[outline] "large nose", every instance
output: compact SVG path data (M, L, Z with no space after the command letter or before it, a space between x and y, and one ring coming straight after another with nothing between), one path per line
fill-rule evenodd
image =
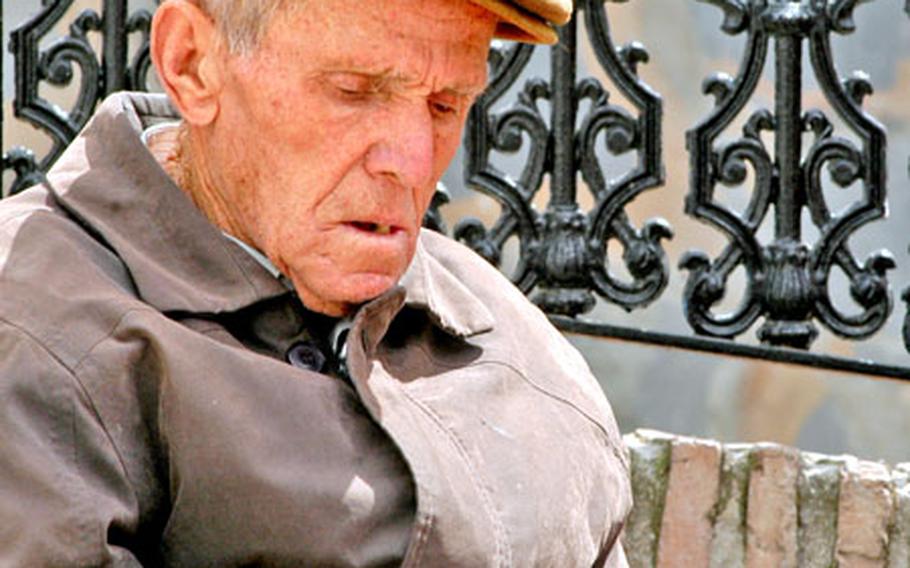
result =
M378 131L375 141L368 150L366 157L366 169L371 175L392 178L398 183L410 189L425 187L432 182L434 155L434 129L433 118L425 101L419 99L415 101L396 101L383 111L381 118L373 124Z

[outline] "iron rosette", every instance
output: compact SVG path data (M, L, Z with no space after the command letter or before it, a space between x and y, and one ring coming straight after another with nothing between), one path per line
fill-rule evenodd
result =
M547 313L574 316L592 310L598 296L627 310L645 306L659 297L668 282L669 268L661 241L673 235L669 225L661 219L648 220L641 228L634 227L624 208L644 191L662 184L664 177L661 155L661 98L638 77L637 66L649 59L645 48L637 43L616 47L611 40L606 7L602 1L583 0L577 4L574 20L559 30L560 43L550 48L551 75L549 79L533 78L524 81L512 106L499 110L497 104L520 79L536 48L525 45L500 45L493 48L490 56L491 82L472 110L467 124L465 184L497 200L503 211L489 229L475 217L459 220L453 236L497 266L501 266L504 243L513 236L519 238L519 257L510 279ZM611 102L610 94L594 76L576 80L576 34L579 25L584 25L598 63L633 110ZM635 152L636 162L631 171L607 174L596 152L601 140L607 153L615 156ZM518 177L512 178L493 164L492 153L514 154L525 148L528 156ZM613 239L623 248L623 261L630 279L623 279L610 270L606 247ZM583 212L577 200L577 177L579 173L595 200L592 209ZM550 199L545 211L536 210L531 204L549 176ZM549 121L542 111L542 102L550 106Z
M687 135L692 174L686 212L720 229L730 241L715 261L700 251L688 252L679 265L689 271L683 310L696 333L731 338L740 335L761 317L765 318L757 333L763 343L807 349L817 335L816 320L841 337L864 338L879 330L891 313L892 301L886 272L896 264L888 251L873 252L861 265L849 249L848 238L863 226L886 215L885 157L885 129L862 109L863 98L873 91L870 82L862 73L841 81L834 67L829 36L854 31L853 10L858 2L849 0L803 0L799 2L781 2L774 0L699 0L720 7L726 15L721 29L730 35L747 34L745 53L736 78L716 74L705 82L704 91L716 97L714 110ZM740 112L754 93L772 41L775 49L775 110L758 110L747 120L741 139L719 147L714 142ZM820 109L801 110L802 45L808 43L811 66L828 103L861 143L861 148L845 137L835 136L832 124ZM747 166L755 172L750 203L741 216L714 199L716 184L739 185L745 180ZM826 168L834 185L844 189L859 181L863 196L837 215L828 210L822 185L822 173ZM739 307L729 314L716 315L712 308L724 296L729 275L739 266L745 267L748 282ZM860 312L848 314L835 307L830 295L828 278L836 265L850 281L850 294ZM805 207L820 235L811 246L801 236L800 219ZM774 240L759 243L757 232L773 204L774 214ZM762 141L761 131L768 131L775 139L774 160ZM802 133L810 132L814 139L802 159Z

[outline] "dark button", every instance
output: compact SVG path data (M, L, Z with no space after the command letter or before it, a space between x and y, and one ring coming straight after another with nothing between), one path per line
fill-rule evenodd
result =
M302 341L293 344L287 351L286 356L287 361L295 367L317 372L323 372L326 366L327 360L326 356L315 343L308 341Z

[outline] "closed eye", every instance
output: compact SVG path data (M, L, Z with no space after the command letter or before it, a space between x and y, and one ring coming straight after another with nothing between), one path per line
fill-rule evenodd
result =
M445 91L431 96L428 104L432 113L436 116L442 118L456 117L461 115L470 105L473 100L471 96L456 94L449 91Z
M358 73L333 73L328 78L329 84L340 94L345 97L355 99L361 99L369 97L376 94L381 90L382 82L380 78L375 76Z
M459 110L456 106L444 102L436 101L431 101L430 106L432 111L435 115L440 116L456 115Z

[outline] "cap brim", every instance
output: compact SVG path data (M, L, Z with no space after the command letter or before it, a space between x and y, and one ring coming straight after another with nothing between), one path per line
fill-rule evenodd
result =
M562 25L568 22L571 18L573 10L573 4L572 0L511 0L513 2L529 12L538 16L544 20L550 22L555 25Z
M503 39L532 43L553 44L558 43L558 36L554 28L543 19L509 2L493 0L470 0L498 16L501 20L496 30L496 37Z

